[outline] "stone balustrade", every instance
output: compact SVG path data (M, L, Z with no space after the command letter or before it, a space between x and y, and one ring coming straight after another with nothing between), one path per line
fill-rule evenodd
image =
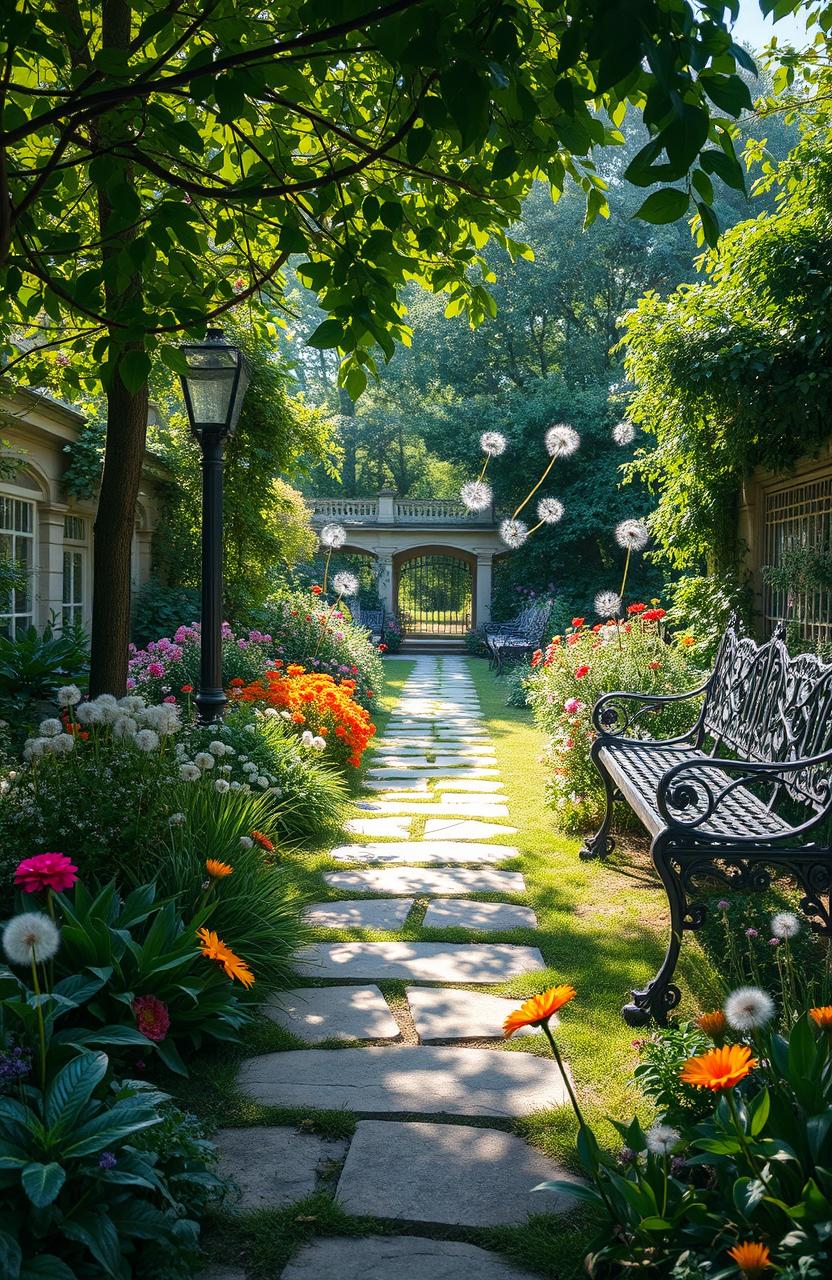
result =
M405 528L440 527L475 525L479 527L495 527L496 517L492 507L480 512L469 513L462 502L456 500L399 498L390 491L383 491L378 497L368 498L330 497L325 498L311 497L306 500L312 512L313 523L317 525L331 521L351 525L395 526Z

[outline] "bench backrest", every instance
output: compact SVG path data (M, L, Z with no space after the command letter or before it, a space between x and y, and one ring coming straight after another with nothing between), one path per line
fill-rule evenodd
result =
M781 626L769 641L759 646L752 638L741 635L732 622L721 641L702 713L702 726L711 740L712 753L719 755L725 748L743 758L761 762L790 762L832 751L832 667L810 653L789 657ZM782 789L794 800L808 805L817 813L828 805L832 786L832 761L783 776Z
M552 608L551 601L544 604L532 607L525 622L523 633L528 639L530 643L536 645L540 644L550 616Z

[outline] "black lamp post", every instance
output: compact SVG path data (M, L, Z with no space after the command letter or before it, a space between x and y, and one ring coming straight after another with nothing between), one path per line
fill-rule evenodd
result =
M199 689L195 699L201 723L208 724L221 718L227 701L222 684L222 609L223 587L222 547L223 539L223 467L225 443L235 430L250 374L242 352L225 341L222 330L213 327L207 331L205 343L183 344L181 348L189 369L181 378L191 430L201 448L203 487L201 598L201 653Z

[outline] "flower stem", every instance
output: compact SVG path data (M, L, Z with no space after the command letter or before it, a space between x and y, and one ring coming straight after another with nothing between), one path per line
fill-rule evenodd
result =
M326 592L328 578L328 574L332 552L332 547L329 546L325 562L325 567L322 586L323 592Z
M549 463L538 481L523 501L517 508L514 513L511 519L516 519L519 514L528 503L544 482L551 470L556 460L557 456L555 453L551 458Z
M580 1128L584 1129L588 1128L579 1106L570 1077L565 1068L555 1041L550 1030L548 1020L542 1024L544 1032L549 1042L554 1057L559 1068L574 1111L578 1120Z
M38 1020L40 1049L39 1071L41 1092L45 1092L46 1072L46 1050L45 1027L42 1004L40 1000L41 990L38 978L36 955L33 946L31 958L31 965L34 994L38 999L36 1008Z
M619 593L622 603L622 609L624 605L624 594L627 581L630 564L631 554L632 549L629 545L627 548L624 568L621 586Z

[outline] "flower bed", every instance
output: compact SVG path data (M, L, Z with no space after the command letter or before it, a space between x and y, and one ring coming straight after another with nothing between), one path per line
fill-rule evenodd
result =
M240 703L254 704L273 716L278 715L297 731L305 745L316 750L329 752L338 763L356 768L360 767L363 754L375 733L375 728L367 711L354 699L355 683L347 678L338 682L328 675L309 671L299 664L290 664L284 671L281 667L265 672L265 679L231 690Z
M604 809L604 787L588 753L595 735L591 719L592 708L601 694L615 690L638 690L662 695L696 687L702 674L692 636L668 639L664 626L665 612L655 603L650 607L638 603L628 606L628 621L600 623L589 628L584 618L574 618L563 635L554 636L544 650L537 650L532 659L532 670L525 682L527 698L538 724L550 737L543 760L549 770L548 795L561 827L567 831L584 830L600 823ZM669 704L645 721L644 736L672 736L688 729L699 705Z

